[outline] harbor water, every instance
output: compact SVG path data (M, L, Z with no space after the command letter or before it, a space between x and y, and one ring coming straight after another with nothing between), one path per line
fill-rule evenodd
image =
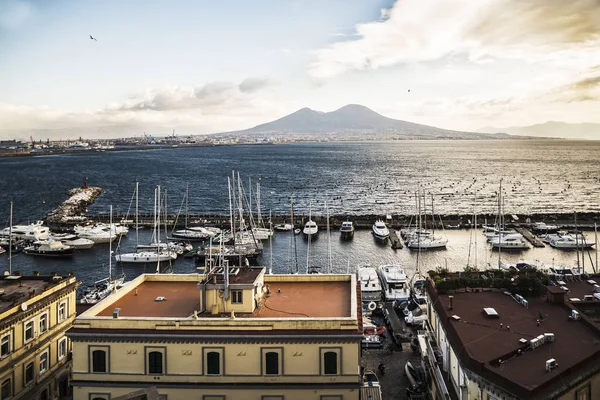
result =
M313 214L325 216L324 202L328 199L329 213L350 215L414 213L414 191L420 187L434 197L436 214L496 213L498 182L503 178L506 214L600 212L600 142L554 140L542 141L405 141L353 143L310 143L283 145L237 146L61 155L0 159L0 225L8 226L10 200L14 202L13 223L23 224L42 218L66 199L68 190L81 184L86 176L90 185L102 187L105 191L88 210L92 214L107 213L111 203L117 213L124 214L129 209L136 182L140 184L140 210L152 213L154 189L157 184L167 191L170 212L177 213L189 182L189 212L229 214L227 179L233 170L239 170L247 192L250 177L254 198L257 182L260 177L263 216L273 213L290 213L290 195L294 197L295 213L306 215L310 203ZM468 264L475 265L474 236L477 236L477 267L498 266L498 253L490 251L481 232L466 230L447 230L448 249L418 253L407 249L394 250L375 241L370 232L358 230L353 241L342 242L337 231L331 233L331 271L336 272L353 272L357 266L367 264L400 263L410 272L419 267L421 271L438 268L461 270ZM96 244L92 249L79 251L69 260L37 258L20 253L13 257L13 270L28 273L73 272L85 284L106 277L108 268L108 244ZM296 252L289 232L278 232L273 239L273 273L286 273L296 269L304 273L307 265L307 241L300 235L295 237ZM573 265L577 262L577 254L547 247L518 253L502 253L502 261L514 262L523 257L526 261ZM322 225L319 238L311 242L310 264L326 272L329 266L328 237ZM122 267L115 264L115 272L124 271L130 280L142 272L154 272L157 268L151 265ZM193 259L179 257L173 264L174 273L187 273L196 271ZM134 230L121 241L121 250L133 249L135 242ZM270 267L269 243L265 242L261 264ZM140 242L149 242L151 230L140 230ZM6 254L0 256L0 267L6 270L7 258Z

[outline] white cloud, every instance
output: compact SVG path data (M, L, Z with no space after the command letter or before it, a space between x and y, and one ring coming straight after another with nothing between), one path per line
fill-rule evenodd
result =
M157 89L148 89L144 93L132 95L123 102L112 102L102 109L73 112L43 106L39 107L19 106L4 103L0 103L0 138L26 138L30 135L42 134L55 138L80 137L110 137L139 134L144 131L149 132L158 132L173 129L180 129L191 134L208 133L248 128L282 113L277 103L264 100L257 95L260 91L274 84L270 78L248 78L238 85L230 82L210 82L200 86L174 86Z
M396 2L392 8L383 10L380 20L356 26L357 39L338 42L316 51L314 62L309 65L308 72L313 79L325 79L354 70L376 69L397 65L438 60L452 54L465 54L473 62L485 63L497 58L525 60L530 63L550 63L558 67L589 66L598 61L600 9L596 0L534 0L528 1L512 0L480 0L475 2L468 0L404 0Z

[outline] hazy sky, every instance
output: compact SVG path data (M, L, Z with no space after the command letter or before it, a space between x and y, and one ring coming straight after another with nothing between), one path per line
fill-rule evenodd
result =
M374 0L130 1L56 1L0 0L0 137L39 135L52 137L140 135L144 132L208 133L247 128L282 116L303 107L329 112L349 103L363 104L389 117L453 129L472 130L485 126L528 125L553 120L572 122L600 122L600 0Z

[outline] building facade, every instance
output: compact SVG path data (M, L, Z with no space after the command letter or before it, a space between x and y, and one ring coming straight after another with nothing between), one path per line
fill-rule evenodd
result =
M214 268L208 275L142 275L78 317L68 335L73 343L73 387L75 400L108 400L148 386L156 386L162 399L175 400L201 399L206 400L238 399L275 400L287 399L344 400L358 399L360 386L359 366L362 333L356 281L353 275L265 275L264 268L236 268L228 271Z
M69 382L70 368L70 340L64 335L75 319L76 291L78 284L74 277L65 278L56 276L18 276L11 275L0 277L0 382L1 386L0 399L50 400L68 397L70 392Z

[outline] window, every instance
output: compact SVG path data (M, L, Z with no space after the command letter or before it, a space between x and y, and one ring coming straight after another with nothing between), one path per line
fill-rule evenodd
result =
M207 353L206 357L207 371L207 375L219 375L221 374L220 365L220 354L221 353L212 351Z
M590 383L589 383L584 386L576 390L575 396L575 400L590 400L592 399L591 394L591 387Z
M156 351L151 351L148 355L148 373L153 374L163 374L163 356L162 352Z
M99 373L106 373L107 371L106 364L106 351L102 350L94 350L92 353L92 372Z
M67 339L65 336L58 341L58 352L57 350L58 358L59 360L63 359L66 356L67 352Z
M3 358L7 356L11 353L12 349L12 345L11 341L12 337L10 332L9 332L5 334L0 338L0 358Z
M63 321L67 318L67 303L65 300L58 305L58 311L57 315L58 321L59 323Z
M45 312L40 314L39 325L39 334L42 334L48 330L48 313L47 311Z
M48 349L41 353L40 357L39 366L39 373L42 374L46 372L48 370L49 366L49 351Z
M26 343L32 340L33 340L34 336L34 322L35 321L31 320L24 323L24 342Z
M34 363L32 362L25 367L24 380L24 385L26 385L34 381Z
M94 394L90 393L89 398L90 396L91 400L107 400L109 399L109 395L107 394Z
M338 354L332 351L328 351L324 353L323 361L324 359L324 374L327 375L337 375L338 373Z
M49 392L47 388L43 390L40 395L39 400L49 400L48 392L49 394Z
M232 290L232 304L242 304L243 302L243 296L242 298L243 291L241 290Z
M0 392L0 400L4 400L10 398L12 395L12 385L10 377L2 382L2 384Z
M281 350L268 349L263 356L263 362L264 368L263 373L266 375L280 375L280 358Z

